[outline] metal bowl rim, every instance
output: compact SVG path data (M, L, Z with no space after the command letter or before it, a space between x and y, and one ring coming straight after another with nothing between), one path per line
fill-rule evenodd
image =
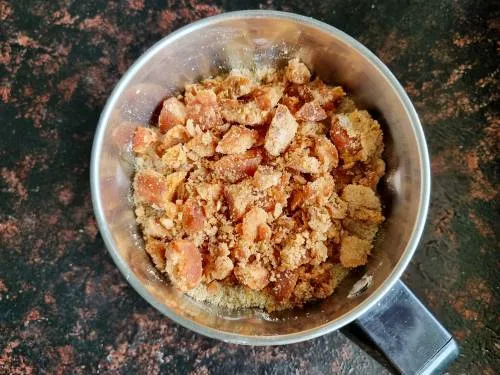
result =
M430 163L424 133L418 115L407 94L396 78L380 59L366 47L352 37L330 25L312 18L286 12L263 10L248 10L231 12L210 17L194 22L179 29L163 38L146 51L128 70L116 85L101 114L95 135L91 154L90 173L91 192L93 207L99 229L105 244L114 262L132 287L150 304L173 321L191 330L206 336L228 342L252 345L272 345L296 343L318 337L338 329L352 322L370 309L387 293L400 277L408 265L416 249L424 228L428 210L430 195ZM99 191L99 157L107 122L115 103L128 83L139 69L158 52L173 42L208 25L232 19L251 19L254 18L271 18L284 19L320 29L331 34L336 38L350 45L371 62L399 96L411 121L418 149L422 187L420 193L420 203L412 233L401 258L385 281L366 299L353 309L334 320L309 330L290 334L262 336L241 335L206 327L177 314L156 300L147 290L133 273L128 265L121 257L113 240L103 213L102 204Z

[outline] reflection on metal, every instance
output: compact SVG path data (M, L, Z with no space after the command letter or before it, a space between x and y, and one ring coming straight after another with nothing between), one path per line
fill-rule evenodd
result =
M366 274L363 277L355 283L352 288L347 297L348 298L353 298L358 297L367 291L372 284L373 280L373 276Z

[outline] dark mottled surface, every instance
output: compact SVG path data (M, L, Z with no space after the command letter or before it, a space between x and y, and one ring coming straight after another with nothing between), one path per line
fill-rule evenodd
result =
M271 8L297 12L323 20L351 34L373 50L395 73L407 90L422 118L432 155L433 193L428 225L419 250L403 278L457 338L463 348L459 360L449 369L452 374L471 373L495 374L500 368L498 300L499 276L498 240L500 213L498 202L499 88L500 18L495 2L469 0L441 1L376 1L326 0L312 5L313 1L170 1L158 0L84 1L64 0L44 1L0 0L1 43L0 70L1 129L0 149L0 373L95 373L156 372L205 374L212 373L383 373L387 370L346 337L349 329L301 344L279 347L255 348L224 344L190 332L161 316L130 288L108 256L93 219L89 192L88 171L91 142L100 111L115 82L147 47L173 30L193 20L226 11L247 8Z

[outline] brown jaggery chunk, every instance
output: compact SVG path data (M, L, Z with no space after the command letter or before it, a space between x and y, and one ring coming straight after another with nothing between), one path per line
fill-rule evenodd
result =
M224 196L227 202L231 216L235 220L241 219L246 211L248 206L258 198L251 192L251 182L247 180L241 182L237 184L232 184L224 186Z
M315 174L320 173L320 161L315 157L310 155L309 149L305 148L295 148L285 153L286 166L290 169L300 173Z
M234 122L242 125L246 125L253 126L262 124L266 118L269 113L261 110L258 105L255 101L245 102L233 99L222 100L221 106L222 105L221 113L224 120L228 122Z
M182 206L182 223L186 233L191 234L201 230L203 228L206 217L202 207L194 200L189 200Z
M177 99L172 97L163 102L162 109L159 116L159 128L162 133L166 133L168 130L177 125L184 125L186 120L186 109L183 103Z
M277 302L282 302L282 301L290 298L293 292L298 279L298 273L290 270L279 272L276 275L276 279L274 282L271 290Z
M293 270L297 269L300 265L305 264L307 260L307 251L305 246L306 242L306 239L303 233L298 233L291 236L285 243L280 253L281 261L281 267L285 270Z
M270 311L302 306L310 301L329 297L351 269L367 263L373 246L372 242L383 220L382 205L376 191L377 183L386 171L382 156L383 147L381 126L365 111L358 110L341 86L326 85L319 77L311 81L311 71L298 59L292 59L284 69L235 70L227 74L186 85L183 94L163 100L157 128L134 125L132 149L136 156L133 190L136 217L145 241L145 250L158 270L167 274L174 286L196 299L231 308L262 307Z
M207 130L222 123L222 119L215 92L209 89L201 89L194 94L186 96L186 118L191 119L196 124L200 126L202 130Z
M351 184L344 187L342 194L342 199L348 203L350 207L364 207L370 209L376 210L380 210L381 206L379 198L375 194L373 190L364 186Z
M217 141L211 132L206 132L197 135L189 141L186 145L186 147L189 151L188 155L189 155L191 159L196 160L202 158L213 156L215 153Z
M305 203L309 205L323 206L327 203L330 197L333 193L335 188L335 183L333 177L329 175L324 175L307 184L305 188Z
M383 149L382 138L382 132L377 121L371 118L367 111L355 111L350 113L335 115L332 119L330 135L338 150L341 158L346 165L357 161L365 162L374 157L379 156Z
M320 163L320 169L324 172L328 172L337 167L339 159L338 156L338 152L335 146L325 137L319 137L315 139L313 151L314 155L316 156Z
M223 280L230 275L234 268L234 265L231 259L227 255L223 255L215 258L213 265L209 269L209 275L210 279L217 280Z
M210 203L214 203L218 201L222 194L223 189L222 184L218 183L200 183L196 185L196 190L200 197L205 201Z
M258 237L267 236L267 230L265 229L267 226L267 213L262 208L254 207L246 213L243 218L242 225L242 238L243 240L252 242L255 241Z
M250 94L255 86L255 82L249 77L245 75L235 72L231 72L228 76L224 81L222 85L227 97L234 99L238 98L245 95Z
M186 173L184 172L176 172L171 174L166 177L157 172L150 170L146 170L137 173L134 179L134 184L135 198L137 202L140 202L161 207L171 201L179 184L184 180Z
M260 150L256 149L252 149L243 153L224 156L213 164L214 173L220 178L229 182L234 183L239 181L246 177L253 176L253 175L262 161L262 154Z
M374 191L367 187L360 185L352 185L352 184L344 187L341 197L348 205L349 217L355 219L377 224L381 223L384 219L381 212L381 206L379 198L375 195Z
M282 176L282 172L278 171L273 168L268 166L264 166L260 165L257 169L253 177L253 183L256 188L262 191L264 191L274 186L278 185Z
M310 80L311 74L309 70L305 64L301 62L298 58L296 58L289 61L288 65L285 70L285 78L289 81L296 84L304 84Z
M249 264L238 264L234 269L234 273L236 277L240 282L248 287L253 290L261 290L266 287L269 283L269 271L262 265L256 262Z
M163 136L160 143L159 147L164 150L169 148L178 144L183 144L187 142L190 138L189 134L185 126L181 125L176 125L169 129Z
M286 106L278 105L272 121L266 134L264 147L269 154L273 156L279 156L292 141L297 131L298 125L295 119Z
M258 132L254 130L248 129L242 126L232 126L224 135L218 144L215 151L224 154L233 154L242 153L246 151L252 147L256 143L258 139Z
M374 238L378 230L378 224L369 222L352 219L350 217L346 217L342 222L342 226L350 233L360 238L371 242Z
M166 250L166 270L172 281L180 290L185 291L192 289L200 283L202 275L202 260L200 252L192 242L184 240L175 240L170 243Z
M177 170L182 169L187 166L188 162L187 155L185 149L180 143L176 145L171 147L163 151L163 154L161 158L163 165L168 166L168 170Z
M327 115L325 111L318 102L314 101L305 103L295 114L295 116L298 120L309 121L314 121L314 122L323 120L327 118Z
M268 111L277 105L283 94L283 88L278 85L273 86L266 86L256 89L253 93L254 99L258 107L263 111Z
M331 110L335 109L340 106L341 101L345 96L345 92L341 86L336 86L334 87L326 85L321 80L317 78L307 86L308 93L314 101L318 102L325 110Z
M132 146L134 152L138 154L142 154L148 151L153 144L157 141L157 136L155 132L151 129L140 126L138 126L134 134Z
M340 262L344 267L351 268L367 264L368 256L370 253L372 248L372 244L368 241L359 238L355 236L347 236L342 238L340 250Z
M165 242L152 238L146 242L145 247L146 252L150 255L156 268L162 271L166 270L165 269L166 263L165 250L166 252L166 246Z

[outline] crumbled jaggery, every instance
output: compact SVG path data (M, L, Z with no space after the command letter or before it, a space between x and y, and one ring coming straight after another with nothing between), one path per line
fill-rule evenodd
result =
M382 206L376 191L377 182L385 174L385 164L381 158L383 147L381 127L367 112L359 110L341 87L327 85L318 78L311 80L313 74L300 59L292 59L283 70L263 69L253 72L241 70L185 86L184 94L164 99L156 127L139 126L134 134L132 148L136 158L136 171L133 182L135 213L145 241L145 249L157 269L168 276L174 286L196 299L231 308L260 307L270 311L302 306L307 302L329 297L351 269L367 263L373 246L372 242L382 221Z

